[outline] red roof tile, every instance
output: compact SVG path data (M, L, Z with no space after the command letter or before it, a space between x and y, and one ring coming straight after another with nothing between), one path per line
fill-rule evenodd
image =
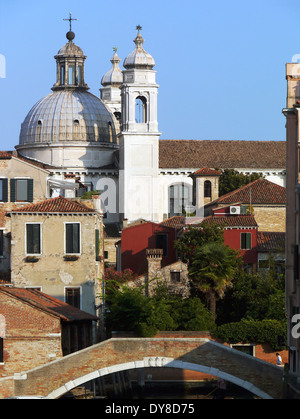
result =
M60 197L49 199L35 204L31 204L11 211L11 213L36 213L34 212L43 213L95 213L95 210L89 208L83 204L79 203L76 201L72 201L60 196Z
M254 228L258 227L254 216L252 215L232 215L228 216L211 216L207 217L202 221L207 222L213 222L222 225L226 228L227 227L237 227L235 228L242 227Z
M207 168L202 168L193 173L194 176L221 176L221 172L214 169L213 169L206 167Z
M269 204L286 205L286 188L278 185L265 179L257 179L256 181L252 182L247 185L240 188L234 191L224 195L217 199L207 204L209 206L213 204L232 204L236 203L249 204L250 202L253 204Z
M30 289L19 288L9 287L0 287L0 293L3 292L11 295L15 297L32 305L37 308L59 317L65 321L95 320L98 318L77 308L63 302L55 298L36 290Z
M12 157L12 153L4 151L0 151L0 159L11 159Z
M185 216L174 216L161 222L159 224L164 226L173 228L180 229L184 227L185 225Z
M204 140L159 140L159 167L163 169L174 168L191 168L212 167L221 169L225 168L242 169L250 168L259 170L266 169L286 169L286 141L258 141Z
M258 251L263 252L269 252L280 251L284 252L285 246L285 241L286 233L282 232L258 232L257 241Z

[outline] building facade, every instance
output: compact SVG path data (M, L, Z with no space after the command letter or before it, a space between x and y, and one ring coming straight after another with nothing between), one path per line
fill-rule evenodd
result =
M285 186L285 142L257 141L160 140L158 105L158 85L156 81L155 60L144 48L144 40L138 27L138 33L134 41L135 47L124 60L122 71L116 49L111 61L112 67L102 78L102 85L99 98L91 93L85 80L85 54L73 41L75 36L71 31L67 33L67 43L56 53L56 79L51 93L34 105L22 123L17 151L24 157L48 165L52 178L51 196L65 195L64 184L66 175L73 175L89 190L101 191L105 224L121 223L125 218L129 224L141 219L158 223L170 217L196 211L193 201L193 180L190 176L203 167L215 169L232 168L244 173L260 172L270 181ZM207 192L200 181L197 191L199 198ZM79 193L73 190L73 196Z
M12 210L8 214L11 225L11 283L17 287L37 289L87 312L94 315L97 311L96 307L101 304L101 280L103 276L104 260L103 232L102 215L82 204L62 197L58 197Z

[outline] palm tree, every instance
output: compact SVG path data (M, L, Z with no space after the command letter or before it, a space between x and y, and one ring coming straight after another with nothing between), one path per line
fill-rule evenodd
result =
M196 248L193 258L190 262L189 267L189 274L194 287L208 296L210 309L215 320L216 317L216 297L223 298L226 288L230 287L235 274L240 267L242 263L239 253L235 250L219 242L208 242Z

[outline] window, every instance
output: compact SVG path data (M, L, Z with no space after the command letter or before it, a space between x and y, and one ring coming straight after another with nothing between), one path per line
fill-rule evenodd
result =
M69 79L68 84L71 85L75 85L75 65L71 65L70 67L69 65Z
M60 68L60 84L63 85L64 85L65 81L65 68L66 67L62 66Z
M168 235L166 234L160 234L156 235L156 248L159 249L163 249L163 256L167 256L168 252Z
M82 80L82 66L78 66L78 84L81 84Z
M231 345L232 348L239 351L247 354L253 356L255 356L255 346L250 344L248 345L241 345L237 344L235 345Z
M4 234L3 230L0 230L0 257L3 257L4 253Z
M177 283L175 282L180 282L181 277L181 273L178 271L171 271L171 281Z
M191 207L192 201L192 186L183 183L180 183L169 186L169 217L180 215L189 215Z
M211 198L212 194L212 189L211 182L208 180L207 179L204 183L204 197L207 198Z
M11 202L33 202L33 179L11 179Z
M136 123L146 123L147 121L146 110L147 106L146 105L146 101L145 97L140 96L136 98L135 111L135 119Z
M80 309L80 288L65 288L65 302L68 304Z
M37 224L26 224L26 253L30 255L41 254L41 225L36 223Z
M6 179L0 179L0 202L7 202L8 200L8 180Z
M101 257L99 253L100 251L100 233L99 229L96 229L95 232L95 249L96 257L96 261L101 261Z
M0 363L3 363L4 361L4 351L3 338L0 337Z
M79 254L80 252L80 224L78 223L67 223L65 228L65 253L68 254Z
M241 249L243 250L247 250L251 249L251 233L241 233Z

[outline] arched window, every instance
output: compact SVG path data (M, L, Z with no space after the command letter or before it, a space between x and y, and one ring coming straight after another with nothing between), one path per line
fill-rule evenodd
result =
M147 121L147 102L145 97L140 96L136 98L135 107L135 119L136 123L146 123Z
M207 180L204 183L204 197L207 198L211 198L212 196L212 190L211 181Z
M169 217L180 215L188 215L192 206L192 186L187 184L181 183L170 185L169 190Z
M121 112L116 112L118 111L114 112L114 115L117 120L117 121L121 121Z
M112 126L111 122L108 122L109 136L109 142L111 142L112 144L113 140L113 133Z

